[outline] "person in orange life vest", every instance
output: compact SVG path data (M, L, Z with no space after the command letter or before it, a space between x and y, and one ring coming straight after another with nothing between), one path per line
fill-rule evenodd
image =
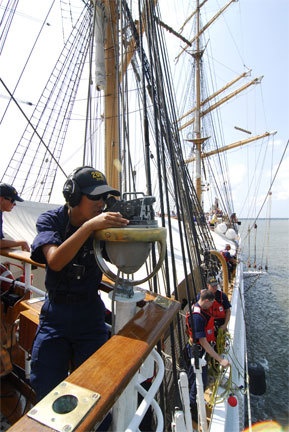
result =
M9 248L20 247L24 251L30 251L29 244L24 240L5 239L3 231L3 212L11 212L15 206L17 202L22 202L24 201L18 194L15 188L8 184L4 183L0 183L0 248Z
M216 330L221 329L226 332L230 318L231 314L231 305L226 294L218 289L218 283L215 277L212 276L207 279L207 286L208 290L212 292L215 296L215 300L213 304L209 310L210 315L214 318L215 328Z
M214 346L215 340L216 342L215 331L214 318L208 313L207 315L203 312L207 321L205 328L206 337L208 342ZM196 312L194 310L194 305L192 305L191 312L188 311L186 314L186 332L189 337L189 343L192 344L193 342L193 334L191 326L191 314ZM200 292L197 296L197 302L200 298Z
M191 334L189 337L189 341L187 345L188 355L191 358L201 357L206 353L215 359L224 367L229 367L229 362L227 359L223 358L216 352L207 339L207 332L211 317L208 312L216 298L213 293L207 289L201 291L200 297L196 304L192 308L192 312L189 317L188 322L190 328ZM190 401L192 416L195 420L197 415L196 394L197 396L196 387L196 378L193 366L190 364L188 372L188 377L190 393ZM202 374L204 390L207 384L207 366L202 367Z

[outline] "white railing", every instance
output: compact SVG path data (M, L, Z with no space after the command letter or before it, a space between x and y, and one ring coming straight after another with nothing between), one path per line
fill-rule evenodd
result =
M18 286L24 288L25 292L30 291L37 295L44 296L44 291L31 285L30 282L30 275L28 281L26 282L27 277L26 270L26 265L30 266L31 268L30 264L25 264L25 282L21 282L13 279L1 276L0 277L0 281L9 282L7 283L12 284L12 282L14 286Z
M153 381L151 386L147 392L140 383L136 384L136 389L141 395L144 398L139 406L136 411L134 416L127 427L125 432L133 432L138 431L139 426L145 415L149 407L151 406L154 412L157 421L156 432L162 432L164 427L164 423L163 414L159 406L154 398L162 382L164 375L164 365L162 357L158 353L155 349L151 352L150 356L154 361L156 366L157 373Z

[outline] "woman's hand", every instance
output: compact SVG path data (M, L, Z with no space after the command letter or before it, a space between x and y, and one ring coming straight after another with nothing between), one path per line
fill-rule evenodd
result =
M128 225L129 221L128 219L123 218L121 214L118 212L104 212L94 217L85 223L84 225L87 225L91 231L99 230L113 227L118 228L126 227Z

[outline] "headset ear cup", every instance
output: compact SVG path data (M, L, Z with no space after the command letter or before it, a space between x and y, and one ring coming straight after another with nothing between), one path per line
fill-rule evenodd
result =
M63 189L63 195L66 201L69 205L70 207L74 207L78 205L80 203L81 199L81 191L78 185L72 178L68 178L65 183Z
M65 199L65 200L68 204L71 196L72 190L71 178L68 178L65 183L63 187L63 195Z
M70 206L70 207L74 207L78 205L80 203L82 194L79 186L77 182L74 177L77 173L86 168L89 168L94 169L93 167L89 166L82 166L84 167L79 167L74 170L72 174L70 174L63 187L63 194L66 201Z

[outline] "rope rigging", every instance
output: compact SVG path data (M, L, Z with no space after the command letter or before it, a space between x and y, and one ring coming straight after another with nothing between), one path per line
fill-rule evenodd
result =
M9 0L6 5L1 20L2 31L0 37L0 56L4 47L7 36L16 11L19 0Z
M41 27L39 31L36 39L30 51L24 66L12 91L12 93L13 99L12 97L10 99L3 113L0 123L1 124L6 114L9 107L11 101L14 100L15 94L15 93L22 79L31 59L34 52L35 47L36 47L45 25L47 24L47 20L50 14L52 9L55 2L55 0L54 0L50 6L50 7L42 23ZM30 103L27 103L32 106L33 105L30 101ZM16 6L15 9L14 14L16 11Z
M7 167L3 174L2 179L12 184L30 200L49 202L58 169L64 172L60 166L60 160L76 95L84 65L90 38L89 36L91 19L91 12L89 8L84 7L78 21L59 56L57 63L47 82L45 87L37 103ZM21 164L21 170L18 169Z
M183 160L179 134L176 128L176 117L174 105L173 89L168 87L169 77L164 78L163 74L167 73L165 54L161 41L161 34L154 19L154 10L145 10L146 23L148 27L148 36L147 40L149 57L145 53L142 41L141 19L138 32L127 5L124 1L123 6L126 19L122 18L127 32L129 28L134 38L138 57L134 57L134 68L142 78L137 83L143 82L143 88L139 87L141 99L145 104L143 123L144 131L150 119L154 130L155 141L149 132L145 132L150 150L146 159L150 164L152 159L149 157L153 152L158 170L158 185L162 224L167 224L168 234L168 247L171 254L170 259L166 258L164 271L165 277L166 295L169 296L173 293L178 300L179 296L178 290L170 288L179 286L174 253L176 248L171 218L166 219L165 214L170 215L172 210L169 195L173 195L176 212L181 252L183 261L186 295L190 303L204 283L207 268L210 260L202 262L199 257L206 256L206 251L214 248L210 232L199 203L187 168ZM185 344L182 319L178 318L175 329L171 327L170 338L165 341L171 347L172 369L174 388L177 388L177 353L181 354L182 348ZM178 392L174 393L174 397L178 403ZM149 90L148 94L143 93L145 88ZM147 190L151 190L149 184ZM150 34L155 36L150 38ZM216 266L216 261L212 260Z

